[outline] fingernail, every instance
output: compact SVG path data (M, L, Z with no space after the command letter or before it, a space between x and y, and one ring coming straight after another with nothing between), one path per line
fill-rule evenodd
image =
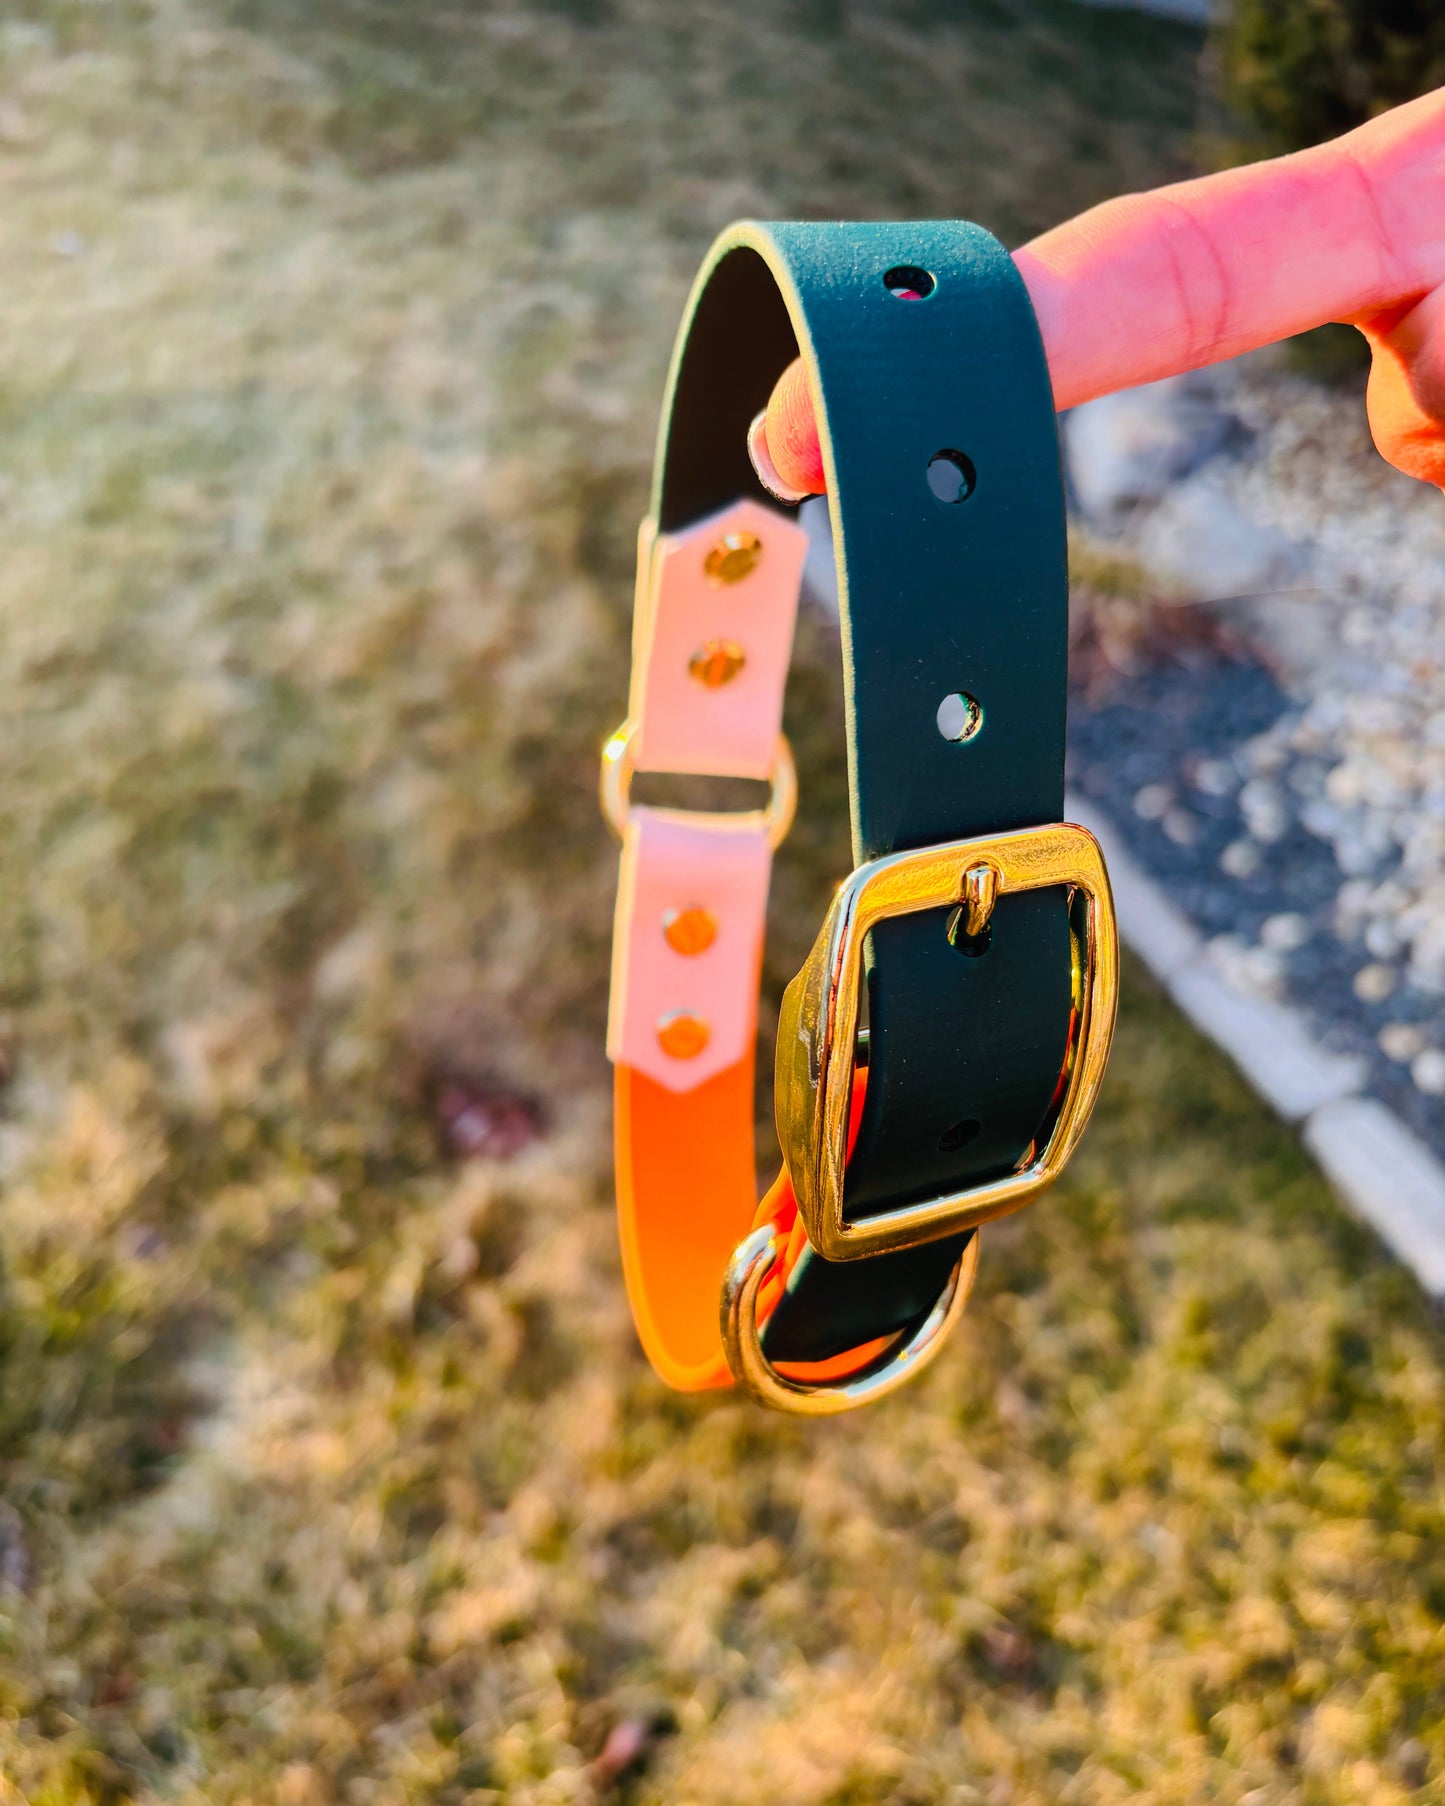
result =
M765 428L766 414L766 409L756 415L748 429L747 444L750 460L760 483L776 499L788 505L795 505L806 499L810 492L790 486L779 475L772 461L767 445Z

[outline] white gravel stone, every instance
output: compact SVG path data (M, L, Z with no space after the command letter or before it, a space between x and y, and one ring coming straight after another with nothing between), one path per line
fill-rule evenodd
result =
M1259 936L1262 945L1277 952L1288 953L1304 945L1311 937L1311 928L1307 918L1297 913L1283 913L1269 917L1261 926Z
M1378 1003L1389 997L1396 987L1398 977L1394 969L1382 963L1372 963L1361 968L1356 974L1352 982L1354 993L1362 1001L1368 1003Z
M1377 1038L1379 1046L1389 1059L1405 1065L1423 1050L1424 1034L1416 1024L1393 1023L1385 1026L1380 1030Z
M1173 800L1173 793L1169 786L1155 783L1142 786L1133 799L1134 814L1145 820L1157 820L1162 818L1169 809Z
M1288 817L1283 796L1279 788L1262 778L1254 778L1244 785L1239 796L1239 802L1251 835L1260 842L1271 844L1282 838L1288 826Z
M1100 525L1116 524L1144 503L1155 503L1224 446L1238 430L1234 417L1219 404L1214 383L1206 373L1193 373L1106 396L1071 411L1064 424L1070 476L1076 500L1086 517Z
M1303 554L1282 532L1242 517L1224 475L1212 464L1171 489L1138 528L1137 551L1150 569L1199 600L1220 601L1260 595L1296 583L1304 562Z
M1161 823L1164 833L1176 845L1191 846L1198 837L1199 827L1197 818L1183 807L1175 806L1166 810Z
M1192 781L1195 787L1205 795L1221 798L1231 795L1239 786L1239 777L1235 768L1224 760L1216 759L1199 759L1192 770Z
M1400 950L1399 936L1393 923L1386 919L1372 921L1365 930L1363 940L1367 951L1378 960L1389 959Z

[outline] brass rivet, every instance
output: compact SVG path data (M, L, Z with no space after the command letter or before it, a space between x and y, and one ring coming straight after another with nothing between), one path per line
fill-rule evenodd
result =
M657 1024L657 1037L662 1050L671 1057L682 1060L690 1059L701 1053L708 1043L710 1033L707 1023L702 1019L686 1011L676 1011L662 1017Z
M663 932L668 945L679 954L686 956L698 955L707 950L717 938L717 923L713 913L701 906L695 905L679 910L668 910L662 917Z
M738 531L726 535L711 548L705 560L704 569L707 580L716 585L731 585L743 580L754 570L762 557L763 547L760 538L750 531Z
M706 642L689 659L689 675L710 690L720 688L733 680L746 663L744 650L735 641L714 639Z

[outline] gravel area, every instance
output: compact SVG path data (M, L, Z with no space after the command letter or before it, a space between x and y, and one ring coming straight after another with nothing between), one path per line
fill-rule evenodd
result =
M1075 783L1111 811L1141 859L1208 935L1242 987L1301 1005L1328 1046L1369 1055L1376 1091L1434 1144L1445 1149L1445 514L1439 493L1395 474L1372 450L1359 393L1323 390L1262 355L1130 403L1128 450L1137 467L1110 484L1108 421L1070 425L1071 458L1089 502L1090 531L1135 554L1185 603L1207 606L1238 633L1248 652L1122 678L1101 701L1074 708ZM1139 479L1139 448L1167 442L1171 464L1160 483ZM1204 450L1196 466L1177 451L1191 436Z

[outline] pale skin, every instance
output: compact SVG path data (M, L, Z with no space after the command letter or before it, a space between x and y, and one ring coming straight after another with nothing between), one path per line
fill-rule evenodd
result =
M1058 409L1229 358L1333 320L1361 329L1373 352L1366 404L1375 444L1391 465L1445 490L1445 89L1439 89L1340 138L1294 155L1107 202L1045 233L1013 254L1038 316ZM780 478L798 490L819 494L826 488L814 415L801 362L780 377L766 411L765 445Z

